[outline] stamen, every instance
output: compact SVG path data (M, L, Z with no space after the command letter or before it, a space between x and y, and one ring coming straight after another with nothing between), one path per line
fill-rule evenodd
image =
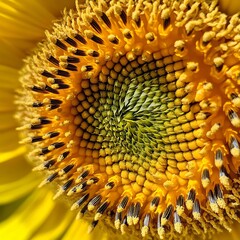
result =
M84 195L77 201L71 206L71 210L74 210L78 208L84 203L87 201L89 197L89 193L88 193Z
M117 208L117 212L119 212L119 213L123 211L126 207L129 199L127 196L125 196L120 203Z
M191 189L188 195L186 203L186 206L188 210L192 210L196 194L196 193L194 189Z

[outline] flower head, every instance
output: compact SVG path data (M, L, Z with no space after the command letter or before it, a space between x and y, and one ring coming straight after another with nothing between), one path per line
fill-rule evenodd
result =
M77 216L90 222L90 233L99 223L118 235L128 233L137 238L144 237L166 239L193 239L197 237L209 239L224 228L230 231L233 221L239 221L238 213L239 209L239 129L240 125L239 112L240 103L239 86L240 63L239 49L240 39L239 35L240 25L239 14L228 16L219 10L218 1L133 1L95 1L88 0L83 4L76 3L76 9L65 11L62 20L55 23L52 31L46 32L46 40L38 45L34 53L26 59L20 78L21 87L17 99L18 110L16 116L21 125L18 129L23 136L21 142L29 146L29 157L36 165L34 170L44 171L46 175L40 186L47 184L57 185L58 190L53 199L61 197L71 203L71 210L78 211Z

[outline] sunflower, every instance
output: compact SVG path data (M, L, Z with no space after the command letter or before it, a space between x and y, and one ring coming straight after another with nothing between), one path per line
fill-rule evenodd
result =
M1 83L0 108L1 112L0 193L1 212L0 237L5 240L20 239L124 239L130 237L134 239L214 239L220 236L225 239L238 239L240 235L239 229L239 158L240 96L239 90L240 58L239 51L240 41L239 32L240 24L238 11L240 7L238 1L157 1L147 0L113 1L58 1L57 6L55 1L26 0L20 3L8 0L0 2L1 15L0 52Z

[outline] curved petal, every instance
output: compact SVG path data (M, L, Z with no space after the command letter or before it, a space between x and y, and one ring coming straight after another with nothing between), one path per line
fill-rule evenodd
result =
M240 1L238 0L219 0L220 9L224 12L230 15L232 15L240 11Z
M15 129L13 127L13 129L2 131L0 131L0 152L4 152L13 150L17 148L18 146L18 135Z
M42 34L46 28L56 16L53 15L57 14L59 16L60 11L62 11L64 2L66 7L74 5L74 0L70 0L67 5L65 1L58 1L58 4L55 3L54 11L52 8L53 0L48 1L47 3L43 4L39 1L33 1L29 0L21 1L10 1L8 0L3 2L2 0L0 3L0 29L1 27L0 37L7 37L17 39L37 39L42 37Z
M16 68L12 68L8 66L0 65L0 70L1 74L0 76L1 90L14 89L15 89L20 85L18 81L17 82L18 76L18 72Z
M233 231L229 232L225 230L223 233L216 234L212 240L226 239L227 240L239 240L240 236L240 223L235 223L232 228L232 230Z
M0 153L0 164L4 162L19 156L22 156L26 151L25 147L22 146L8 152L7 151L3 152Z
M34 234L31 239L34 240L44 240L42 239L53 240L60 239L61 237L64 233L73 220L73 215L66 206L65 203L55 203L54 209L52 211L49 215L47 221L42 224Z
M7 184L1 184L0 187L0 197L1 195L0 201L0 205L9 203L10 202L14 201L24 196L35 188L39 182L36 178L34 174L31 173L18 180Z
M31 239L31 237L39 227L45 222L47 222L47 220L54 208L55 203L52 200L52 194L43 189L39 190L39 189L32 194L31 194L23 204L6 220L0 223L0 233L1 239L16 240L14 239L23 240L27 240Z
M14 150L15 151L5 152L0 154L0 196L1 196L0 200L0 204L5 204L16 200L22 197L34 189L39 183L39 179L36 174L31 171L32 166L24 159L23 155L25 151L25 147L21 147Z

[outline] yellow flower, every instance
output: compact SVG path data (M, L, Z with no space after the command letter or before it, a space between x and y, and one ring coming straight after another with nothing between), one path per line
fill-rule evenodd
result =
M240 105L238 80L240 71L239 54L239 15L234 15L231 19L217 10L215 1L154 1L124 1L119 2L99 0L97 4L90 0L84 5L71 1L39 0L11 1L0 1L0 69L1 73L0 102L1 137L0 142L0 220L0 238L6 240L55 239L122 239L129 237L126 232L138 239L142 237L157 238L191 239L199 235L200 239L213 237L217 239L219 230L226 228L220 238L236 240L240 237L238 211L239 197L237 177L239 173L239 135L237 131L240 125L238 109ZM232 15L240 9L238 1L224 1L220 2L220 9ZM76 221L74 212L69 211L69 204L74 209L79 207L80 202L86 203L77 216L88 215ZM31 171L33 161L37 170L46 170L47 177L42 182L42 175ZM55 21L51 30L52 21L61 17L64 7L75 10L66 10L62 21ZM19 124L21 142L31 146L18 145L19 139L16 129ZM37 46L38 42L42 40L46 29L47 40ZM40 182L44 185L51 182L50 187L37 188ZM26 59L23 68L22 59ZM14 114L19 123L14 120ZM15 95L17 107L14 103ZM93 231L89 236L88 231Z

